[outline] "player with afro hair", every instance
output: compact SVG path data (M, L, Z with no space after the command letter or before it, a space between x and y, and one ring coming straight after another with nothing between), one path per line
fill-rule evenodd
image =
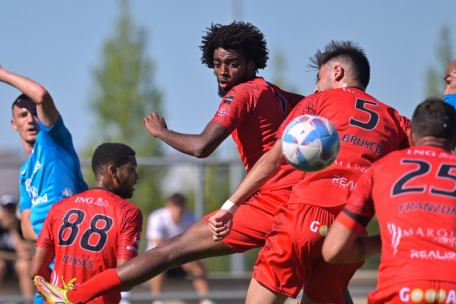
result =
M228 50L242 50L245 56L248 61L252 60L255 65L255 75L258 71L258 69L263 69L267 66L267 62L269 58L264 35L259 29L250 23L246 23L241 21L239 22L234 22L228 25L212 24L211 27L207 28L207 34L202 37L202 44L200 48L202 52L201 62L211 69L214 68L214 51L219 48L222 48Z

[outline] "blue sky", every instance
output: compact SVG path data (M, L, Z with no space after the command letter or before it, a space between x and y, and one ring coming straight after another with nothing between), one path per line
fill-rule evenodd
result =
M251 22L260 28L266 36L271 57L280 50L287 58L286 80L300 93L306 95L311 93L315 84L315 72L308 69L309 57L331 40L351 39L358 42L365 50L371 62L371 81L367 91L380 100L396 107L403 115L411 116L413 109L424 97L425 70L436 62L435 55L439 32L445 24L451 27L453 42L456 37L454 22L455 2L450 0L432 1L333 1L306 1L238 0L240 8L238 15L242 20ZM111 0L83 1L16 1L0 1L0 64L10 70L37 80L50 91L73 137L77 150L83 149L91 134L94 118L86 106L93 86L91 71L101 59L101 47L106 38L112 35L119 12L119 2ZM199 47L203 32L212 22L226 24L232 21L232 0L191 0L155 1L137 0L130 3L134 22L148 30L148 53L156 65L155 83L164 91L164 116L170 129L180 132L199 133L213 116L220 100L216 93L216 82L212 72L200 63ZM0 126L1 150L10 150L23 153L19 139L10 126L10 104L19 93L15 89L0 83ZM270 78L272 69L268 67L258 75ZM225 143L222 150L231 145Z

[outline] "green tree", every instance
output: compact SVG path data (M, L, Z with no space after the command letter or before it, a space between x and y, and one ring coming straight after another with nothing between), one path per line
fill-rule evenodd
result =
M444 73L449 64L454 60L453 49L450 27L444 26L441 30L439 36L438 43L435 54L436 55L437 63L427 69L426 76L426 86L425 97L441 97L445 89L445 82L443 81Z
M120 15L117 21L113 35L106 40L103 45L101 60L92 72L93 82L89 106L95 115L96 127L88 155L92 155L94 148L103 142L119 142L127 144L136 151L137 158L142 157L158 156L162 154L158 140L152 137L143 126L143 118L152 111L161 112L162 92L154 83L154 75L155 67L153 62L147 55L146 49L147 33L143 28L135 25L130 13L128 0L121 0L120 5ZM135 196L130 200L142 209L145 216L152 210L162 206L161 181L165 173L164 169L138 167L138 171L140 178L136 187Z
M284 90L292 92L297 92L295 87L288 81L286 76L287 64L287 59L284 53L279 49L272 54L271 62L272 68L272 73L271 82L279 87Z

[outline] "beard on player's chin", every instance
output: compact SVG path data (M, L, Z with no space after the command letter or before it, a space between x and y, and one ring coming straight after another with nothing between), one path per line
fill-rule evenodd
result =
M233 86L225 88L221 88L219 83L217 81L218 89L218 95L223 98L233 87L239 84L246 82L250 80L247 74L248 73L244 73Z
M226 90L222 88L219 86L218 87L218 93L219 97L222 97L223 98L229 90Z

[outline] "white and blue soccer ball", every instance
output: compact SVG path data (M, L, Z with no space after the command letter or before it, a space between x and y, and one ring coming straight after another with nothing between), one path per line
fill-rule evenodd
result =
M316 115L310 115L308 114L297 117L288 124L282 136L282 148L284 157L288 163L297 169L307 172L314 172L322 170L334 162L340 150L340 139L337 131L333 124L326 118Z

